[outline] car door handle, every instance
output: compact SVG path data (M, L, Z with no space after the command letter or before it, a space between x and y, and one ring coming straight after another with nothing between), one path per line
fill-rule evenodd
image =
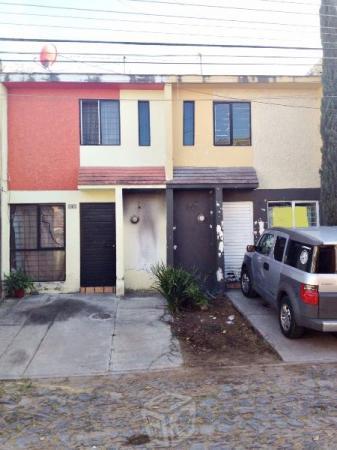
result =
M264 264L263 262L263 267L267 272L269 269L269 264L265 262Z

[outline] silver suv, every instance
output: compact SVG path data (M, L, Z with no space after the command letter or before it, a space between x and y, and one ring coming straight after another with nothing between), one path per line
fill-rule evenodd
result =
M246 297L253 297L259 295L275 307L278 311L280 327L283 334L289 338L299 338L307 328L328 332L337 332L337 227L312 227L300 229L270 228L263 233L256 246L248 245L241 271L241 290Z

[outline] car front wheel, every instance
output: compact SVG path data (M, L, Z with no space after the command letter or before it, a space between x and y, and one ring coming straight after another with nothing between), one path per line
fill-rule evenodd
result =
M256 297L256 293L252 287L252 283L251 280L250 275L246 267L245 266L242 270L240 282L241 290L244 295L249 298L251 298Z
M289 298L285 296L280 302L279 309L279 321L281 330L284 336L291 339L295 339L301 337L304 332L304 328L300 326L296 323L294 312Z

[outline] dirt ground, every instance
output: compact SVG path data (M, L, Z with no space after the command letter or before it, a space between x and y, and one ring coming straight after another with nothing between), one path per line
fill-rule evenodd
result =
M236 365L256 363L265 363L278 362L279 358L267 343L255 331L240 313L235 308L227 297L222 297L211 301L207 310L187 310L175 314L172 324L172 328L180 343L186 366L207 366L220 367L226 365Z

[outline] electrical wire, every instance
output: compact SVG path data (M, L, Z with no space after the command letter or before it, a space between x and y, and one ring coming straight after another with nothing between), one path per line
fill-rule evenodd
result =
M277 10L262 8L243 7L224 5L214 5L199 3L190 3L178 1L171 2L166 0L126 0L130 2L140 3L155 4L159 4L175 6L187 6L207 8L216 9L247 11L260 12L276 13L293 14L298 12L287 11L281 10ZM297 13L304 15L316 16L318 13L310 12L306 12L302 11ZM325 16L330 16L329 14ZM316 5L319 7L319 4Z
M116 19L111 18L107 17L95 17L63 15L56 15L37 13L33 13L27 12L24 16L31 16L55 18L67 19L86 20L116 22ZM122 18L118 18L118 22L122 22L142 24L152 24L173 25L186 27L190 27L191 24L176 22L153 21L128 19ZM223 29L223 25L215 24L197 24L192 26L201 27L218 28ZM0 11L2 13L9 15L17 15L22 16L22 13L16 12ZM245 26L245 30L250 30L261 31L261 27L251 27ZM263 25L263 32L270 31L274 32L276 28L267 28ZM237 26L233 25L226 25L226 29L237 29ZM300 32L305 33L312 33L312 30L307 30L305 29ZM297 25L288 24L289 27ZM297 32L297 29L293 31ZM323 34L327 34L325 31Z
M278 46L258 45L236 44L214 44L202 43L162 42L128 41L118 40L114 41L104 40L95 40L73 39L58 39L28 38L0 37L0 41L9 42L36 42L67 43L90 44L128 45L143 46L157 46L180 47L185 47L230 48L265 49L297 50L322 51L322 47L312 47L290 46ZM332 48L333 50L337 49L337 48Z
M89 31L93 30L98 31L121 32L126 33L143 33L164 35L183 36L187 37L189 36L193 36L211 38L239 39L252 39L272 41L279 41L279 38L263 37L256 36L256 37L249 36L227 35L209 34L186 32L169 32L165 31L145 30L140 29L136 30L117 29L97 27L91 27L70 25L68 26L64 25L48 24L39 24L11 22L0 22L0 25L21 26L29 27L50 28L64 29L81 30L85 30ZM284 39L283 37L282 41L293 42L295 39Z
M134 61L126 60L68 60L64 61L58 61L58 63L86 63L109 64L139 64L162 65L200 65L200 61L190 62L183 62L155 61L145 61L147 60L140 61L132 60ZM284 63L275 63L271 62L265 63L261 62L228 62L207 62L203 61L203 66L251 66L249 65L258 66L262 65L271 66L284 66ZM4 63L6 62L29 63L34 63L38 60L30 59L3 59L0 61ZM287 66L309 66L313 63L286 63Z
M177 18L180 19L195 19L201 21L224 22L247 23L251 23L265 25L270 25L291 26L309 28L320 28L316 25L306 24L292 24L281 22L259 21L231 19L227 19L206 17L183 15L161 14L145 12L141 12L123 11L102 9L80 8L65 6L62 7L53 5L41 5L29 3L25 3L24 6L40 8L47 9L56 9L87 12L94 13L99 13L101 12L106 14L109 13L127 15L132 15L152 17ZM22 3L10 2L4 2L0 1L0 5L23 6ZM326 28L331 28L335 29L335 27L323 27ZM302 15L299 12L298 15Z
M296 55L292 56L288 55L233 55L228 53L226 54L182 54L174 53L176 54L161 54L139 53L117 53L83 52L63 52L63 51L58 54L65 55L88 56L109 56L132 57L151 57L155 58L160 57L191 57L195 58L200 56L209 58L214 57L246 58L257 58L288 59L313 59L317 60L318 56L306 56ZM1 51L0 49L0 54L36 55L39 54L39 51ZM323 56L319 59L337 59L337 57L323 57Z

